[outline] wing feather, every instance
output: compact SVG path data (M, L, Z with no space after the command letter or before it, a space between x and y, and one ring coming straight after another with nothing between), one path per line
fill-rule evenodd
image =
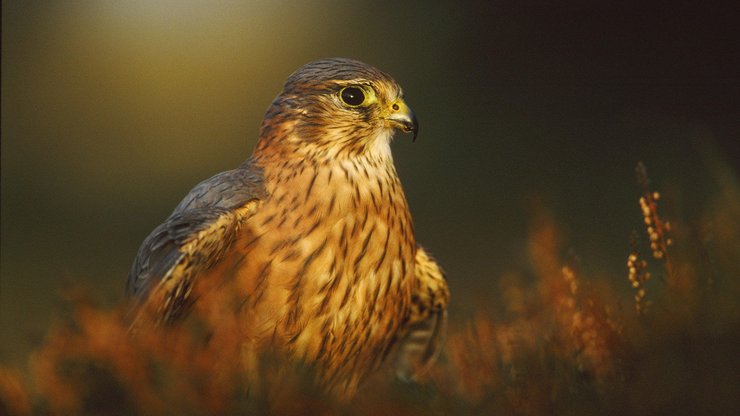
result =
M446 334L447 314L447 307L449 299L449 291L443 271L422 247L417 247L415 262L415 288L412 297L412 309L408 331L399 344L396 360L396 376L402 380L407 381L414 380L427 371L434 362L442 348Z
M236 238L240 227L256 212L265 194L261 172L248 161L237 169L221 173L197 185L182 201L167 220L152 231L142 244L129 274L127 289L128 294L136 298L137 310L145 309L159 321L172 322L188 312L193 300L190 292L197 276L210 268L220 260Z

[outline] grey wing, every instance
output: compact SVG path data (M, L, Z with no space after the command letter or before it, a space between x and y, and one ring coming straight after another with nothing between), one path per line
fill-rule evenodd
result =
M256 212L265 194L261 172L250 164L246 164L237 169L221 173L197 185L183 200L168 219L154 230L142 243L128 277L127 293L137 299L137 310L144 306L155 315L158 321L171 322L186 313L193 300L189 295L197 275L213 266L230 246L236 237L238 228Z

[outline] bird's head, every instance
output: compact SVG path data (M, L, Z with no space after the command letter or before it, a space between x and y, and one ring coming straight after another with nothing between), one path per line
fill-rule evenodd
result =
M312 62L301 67L288 78L280 95L275 99L265 115L256 154L276 154L313 159L338 159L354 157L372 152L389 153L388 143L395 129L413 133L415 139L418 132L418 125L414 114L403 99L401 87L387 74L367 64L354 60L342 58L333 58Z

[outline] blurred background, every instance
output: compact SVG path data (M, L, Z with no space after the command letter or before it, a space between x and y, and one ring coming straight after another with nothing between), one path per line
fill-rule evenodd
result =
M488 301L483 294L496 290L498 277L510 270L528 268L524 247L532 213L544 206L563 228L567 241L592 275L624 276L625 291L629 292L625 267L630 231L642 226L634 167L643 160L655 184L670 198L671 215L692 223L719 186L709 167L724 163L735 180L740 158L740 52L733 4L683 2L570 2L492 1L446 2L321 1L301 2L98 1L94 2L4 1L2 7L2 231L0 290L0 362L22 368L31 350L39 344L62 303L60 292L67 287L84 287L104 306L121 302L127 272L142 240L198 181L239 164L252 152L262 115L290 73L307 61L334 56L354 57L387 71L401 83L422 127L416 144L399 134L392 149L414 216L417 237L446 267L453 296L452 314L462 314Z

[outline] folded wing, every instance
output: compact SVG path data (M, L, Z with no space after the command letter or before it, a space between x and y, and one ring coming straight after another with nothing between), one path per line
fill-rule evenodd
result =
M445 338L447 318L447 307L449 299L449 289L443 271L422 247L417 247L415 262L415 288L412 298L410 325L408 332L400 343L396 359L396 373L399 378L405 381L414 380L424 373L433 363L441 349Z
M182 201L167 220L156 228L142 243L129 275L127 286L127 293L135 299L135 322L145 316L157 322L173 322L187 313L193 301L192 290L197 278L221 259L237 237L239 229L256 213L264 196L261 172L248 161L237 169L221 173L197 185Z

